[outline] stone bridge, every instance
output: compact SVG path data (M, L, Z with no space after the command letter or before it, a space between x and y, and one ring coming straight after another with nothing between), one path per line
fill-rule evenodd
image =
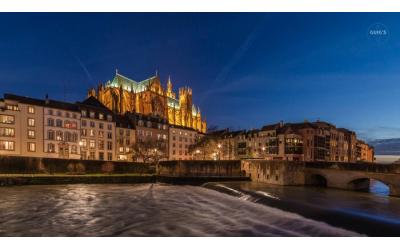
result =
M351 190L368 191L371 180L377 180L387 185L390 189L390 195L400 197L400 164L383 164L361 163L346 163L324 162L302 162L280 161L252 160L243 160L241 164L242 170L246 176L250 177L252 181L281 185L317 185L332 188L346 189Z
M310 162L305 164L304 171L305 185L319 185L334 188L363 191L367 191L369 188L370 180L377 180L387 185L390 190L390 195L395 196L400 196L400 165L396 164L379 164L357 163L332 163L326 162L322 163L314 162Z

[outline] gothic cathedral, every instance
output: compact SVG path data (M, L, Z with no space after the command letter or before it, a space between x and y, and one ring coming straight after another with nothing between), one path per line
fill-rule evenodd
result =
M108 81L105 85L100 83L97 90L93 89L89 89L88 96L94 96L104 105L116 113L123 114L127 112L138 113L157 116L168 119L169 124L191 128L203 133L206 133L206 122L201 117L200 109L192 103L192 89L186 87L180 88L178 98L173 90L171 79L169 77L166 91L162 86L158 75L154 76L142 81L137 82L122 75L116 72L115 76L112 81Z

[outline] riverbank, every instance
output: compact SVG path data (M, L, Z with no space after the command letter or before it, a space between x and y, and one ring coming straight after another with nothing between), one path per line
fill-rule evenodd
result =
M201 177L203 176L195 177L179 177L161 176L150 174L85 174L81 175L65 174L56 174L52 175L46 174L2 174L0 177L0 186L29 185L49 185L72 184L128 184L151 183L159 182L180 185L201 185L208 182L240 181L248 181L249 177L229 177L219 176Z

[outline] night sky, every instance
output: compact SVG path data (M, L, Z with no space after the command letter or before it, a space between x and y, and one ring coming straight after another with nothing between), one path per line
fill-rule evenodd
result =
M34 97L43 98L47 92L51 98L75 102L85 98L88 88L111 79L117 69L122 74L139 81L154 75L157 70L164 84L170 74L175 88L187 85L193 89L195 103L199 105L210 126L250 129L282 120L289 122L320 119L354 130L364 139L400 137L400 14L354 14L303 13L249 14L209 14L203 13L187 14L160 13L154 14L4 14L0 15L0 94L7 92ZM385 36L377 37L369 34L369 30L382 26L389 33Z

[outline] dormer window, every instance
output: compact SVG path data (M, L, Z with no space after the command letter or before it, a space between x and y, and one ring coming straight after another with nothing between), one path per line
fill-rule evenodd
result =
M95 118L95 112L92 112L91 110L90 114L90 118Z
M81 113L82 117L86 117L87 115L87 111L86 110L82 110Z
M99 114L99 119L103 120L104 118L104 114L100 113Z

